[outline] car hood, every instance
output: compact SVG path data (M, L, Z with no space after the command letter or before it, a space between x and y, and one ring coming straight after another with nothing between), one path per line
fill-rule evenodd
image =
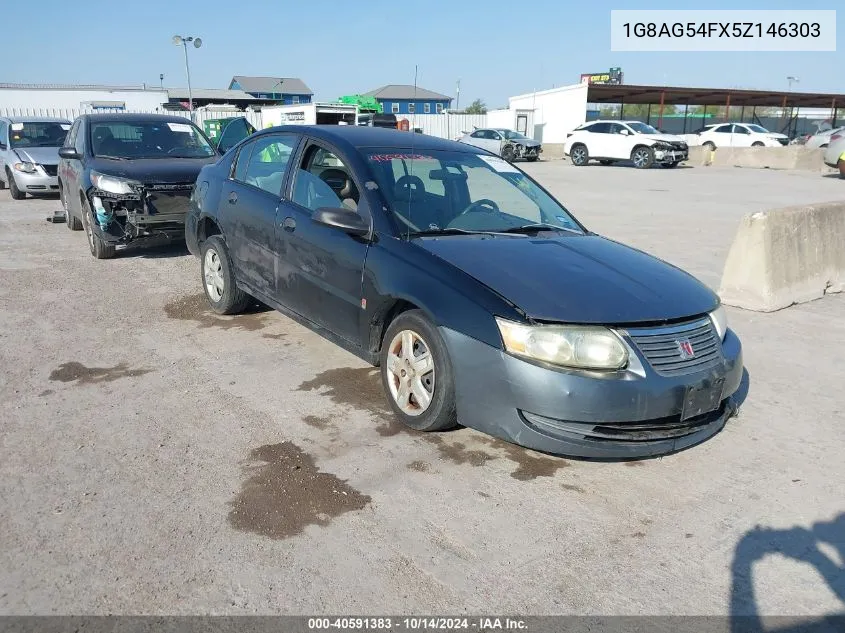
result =
M672 143L681 143L686 142L685 138L675 135L659 133L657 134L640 134L640 136L657 141L660 141Z
M569 235L541 234L536 237L447 236L417 238L414 243L473 277L517 306L531 318L542 321L590 324L622 324L673 320L702 314L717 308L719 301L715 293L687 273L645 253L596 235Z
M13 148L22 161L48 165L56 165L59 161L58 151L59 147L29 147Z
M788 137L787 135L780 133L779 133L768 132L763 135L770 138L775 139L787 139Z
M95 158L90 164L91 168L98 172L140 182L146 184L153 184L157 183L172 184L194 183L202 167L215 162L219 157L213 156L208 158L186 159L151 159L129 160L115 160L103 158Z
M530 139L511 139L511 142L522 145L528 147L532 147L539 146L542 144L536 140Z

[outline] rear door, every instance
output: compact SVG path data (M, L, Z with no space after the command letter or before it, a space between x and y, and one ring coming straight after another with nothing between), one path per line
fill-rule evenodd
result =
M310 139L300 153L296 167L292 172L289 197L281 206L280 221L283 231L279 239L283 241L284 262L279 265L278 294L291 309L337 335L357 345L363 345L361 323L364 313L362 303L362 276L368 245L366 240L312 221L312 212L321 207L343 208L350 213L359 213L371 224L370 210L364 204L359 208L361 184L351 171L347 158L328 144Z
M224 184L220 201L219 215L231 257L235 261L237 278L265 296L274 297L276 293L277 241L276 218L281 200L281 193L288 171L291 156L295 150L300 139L299 135L286 133L263 135L241 146L235 159L230 177Z

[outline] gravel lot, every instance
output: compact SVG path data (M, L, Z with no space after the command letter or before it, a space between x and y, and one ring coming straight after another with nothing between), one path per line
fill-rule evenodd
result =
M340 613L697 614L822 614L842 611L845 597L845 438L842 391L845 296L838 295L769 315L730 310L731 324L744 341L749 391L740 415L712 440L669 458L627 463L598 463L548 457L502 443L468 429L426 436L402 431L391 420L374 369L277 313L258 310L235 318L213 317L203 307L197 261L177 246L130 252L110 262L91 258L83 235L44 221L58 200L12 201L5 190L0 193L0 396L0 614ZM679 264L715 288L735 227L743 213L777 206L845 199L845 182L809 173L703 168L638 171L623 166L575 168L556 160L527 167L590 227Z

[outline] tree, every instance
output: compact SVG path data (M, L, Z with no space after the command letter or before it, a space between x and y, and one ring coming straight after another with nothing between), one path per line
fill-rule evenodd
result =
M465 110L465 114L487 114L487 107L484 101L480 98L474 100Z

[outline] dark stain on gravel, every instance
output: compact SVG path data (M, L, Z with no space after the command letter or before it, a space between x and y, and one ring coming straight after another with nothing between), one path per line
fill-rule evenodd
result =
M288 335L285 333L271 334L264 333L266 334L262 334L262 338L276 340L282 339Z
M632 534L631 535L632 537L637 538L643 538L647 535L643 532L639 531Z
M249 479L245 482L228 515L228 521L235 529L275 539L285 539L301 533L309 525L326 526L333 519L345 513L360 510L371 502L371 496L363 495L333 474L321 472L314 463L313 458L290 441L278 444L262 446L252 451L250 457L253 462L261 462L246 469Z
M336 368L324 371L311 380L301 383L297 389L303 391L324 390L322 394L328 397L336 404L349 405L368 412L379 417L384 418L391 415L383 390L379 370L375 368Z
M53 394L55 392L54 391L50 389L46 389L44 390L38 394L40 398L41 397L45 397Z
M308 415L303 418L303 422L309 425L320 430L326 430L332 426L331 418L311 415Z
M585 490L581 487L576 485L568 484L562 484L561 486L563 489L575 492L581 493L585 493Z
M424 461L418 460L408 463L407 468L410 470L418 472L430 472L431 468L430 464Z
M68 383L76 381L76 385L95 384L112 381L128 377L137 377L151 372L151 369L129 369L125 363L121 363L112 367L87 367L77 362L70 362L62 364L50 373L49 380Z
M223 316L214 314L208 306L207 300L204 294L197 294L172 300L163 307L168 318L180 320L193 321L199 324L201 328L218 327L222 329L239 329L249 331L260 330L266 326L265 319L271 314L271 309L257 302L249 307L244 313L232 316Z
M641 461L629 461L625 462L625 467L641 467L645 466L645 462Z

